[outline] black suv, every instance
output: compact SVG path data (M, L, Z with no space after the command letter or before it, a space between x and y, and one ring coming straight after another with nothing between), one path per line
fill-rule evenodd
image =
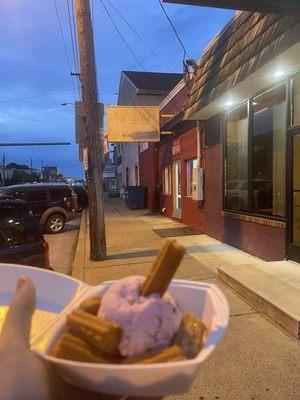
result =
M35 266L43 268L49 268L49 249L48 244L44 241L40 226L34 217L32 212L27 202L20 200L12 200L4 197L0 197L0 262Z
M29 203L35 217L40 223L43 229L48 233L58 233L63 232L65 226L65 222L69 221L75 218L77 207L77 197L75 192L67 184L48 183L43 184L27 184L2 187L0 190L0 194L25 200Z

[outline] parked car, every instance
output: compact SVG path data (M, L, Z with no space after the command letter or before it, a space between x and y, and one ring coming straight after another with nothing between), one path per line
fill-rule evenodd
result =
M27 202L16 199L10 199L6 197L0 197L0 262L7 263L11 263L27 265L50 269L49 264L49 248L47 242L44 240L41 228L35 218Z
M40 223L43 229L48 233L59 233L64 231L65 223L75 218L78 206L77 203L77 195L67 184L48 183L46 184L27 184L10 186L4 187L0 189L0 194L11 196L13 198L17 198L25 200L29 203L35 217Z
M81 186L72 186L72 188L77 195L78 210L79 212L88 207L88 195L86 190Z

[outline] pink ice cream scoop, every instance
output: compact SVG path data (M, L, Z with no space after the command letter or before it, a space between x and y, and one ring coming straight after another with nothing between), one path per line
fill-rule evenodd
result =
M123 356L128 357L136 355L157 348L163 348L170 345L174 336L178 329L181 322L181 314L172 298L166 293L162 299L158 294L153 294L146 297L140 295L140 287L145 278L138 276L132 276L120 280L110 287L103 297L101 303L98 315L103 318L117 323L123 328L123 333L120 345L120 351Z

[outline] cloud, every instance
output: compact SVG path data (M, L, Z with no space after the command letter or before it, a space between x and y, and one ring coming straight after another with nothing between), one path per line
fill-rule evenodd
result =
M74 110L72 106L60 107L63 102L74 103L74 95L72 91L11 102L7 101L41 93L73 88L69 68L52 1L30 0L10 0L2 4L0 19L1 28L0 45L0 141L36 141L67 140L74 143ZM107 104L114 104L117 96L100 90L102 89L113 92L118 90L120 74L121 70L142 70L118 35L98 0L94 0L93 16L98 80L101 101ZM177 72L182 71L182 50L173 32L161 10L157 0L110 0L128 21L161 58ZM222 10L164 4L190 55L197 60L202 49L230 18L232 12ZM77 146L73 145L67 148L3 148L10 160L25 163L33 157L33 163L39 165L41 159L61 167L63 174L82 176L82 167L78 161ZM137 38L112 8L108 6L111 14L128 43L148 71L166 71L165 67ZM72 70L75 71L69 28L66 1L57 1L63 30Z

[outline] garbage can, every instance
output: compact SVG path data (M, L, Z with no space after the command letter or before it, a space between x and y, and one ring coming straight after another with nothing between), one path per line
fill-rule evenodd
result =
M125 189L125 199L127 207L130 209L145 208L146 202L146 198L147 188L143 186L126 186Z

